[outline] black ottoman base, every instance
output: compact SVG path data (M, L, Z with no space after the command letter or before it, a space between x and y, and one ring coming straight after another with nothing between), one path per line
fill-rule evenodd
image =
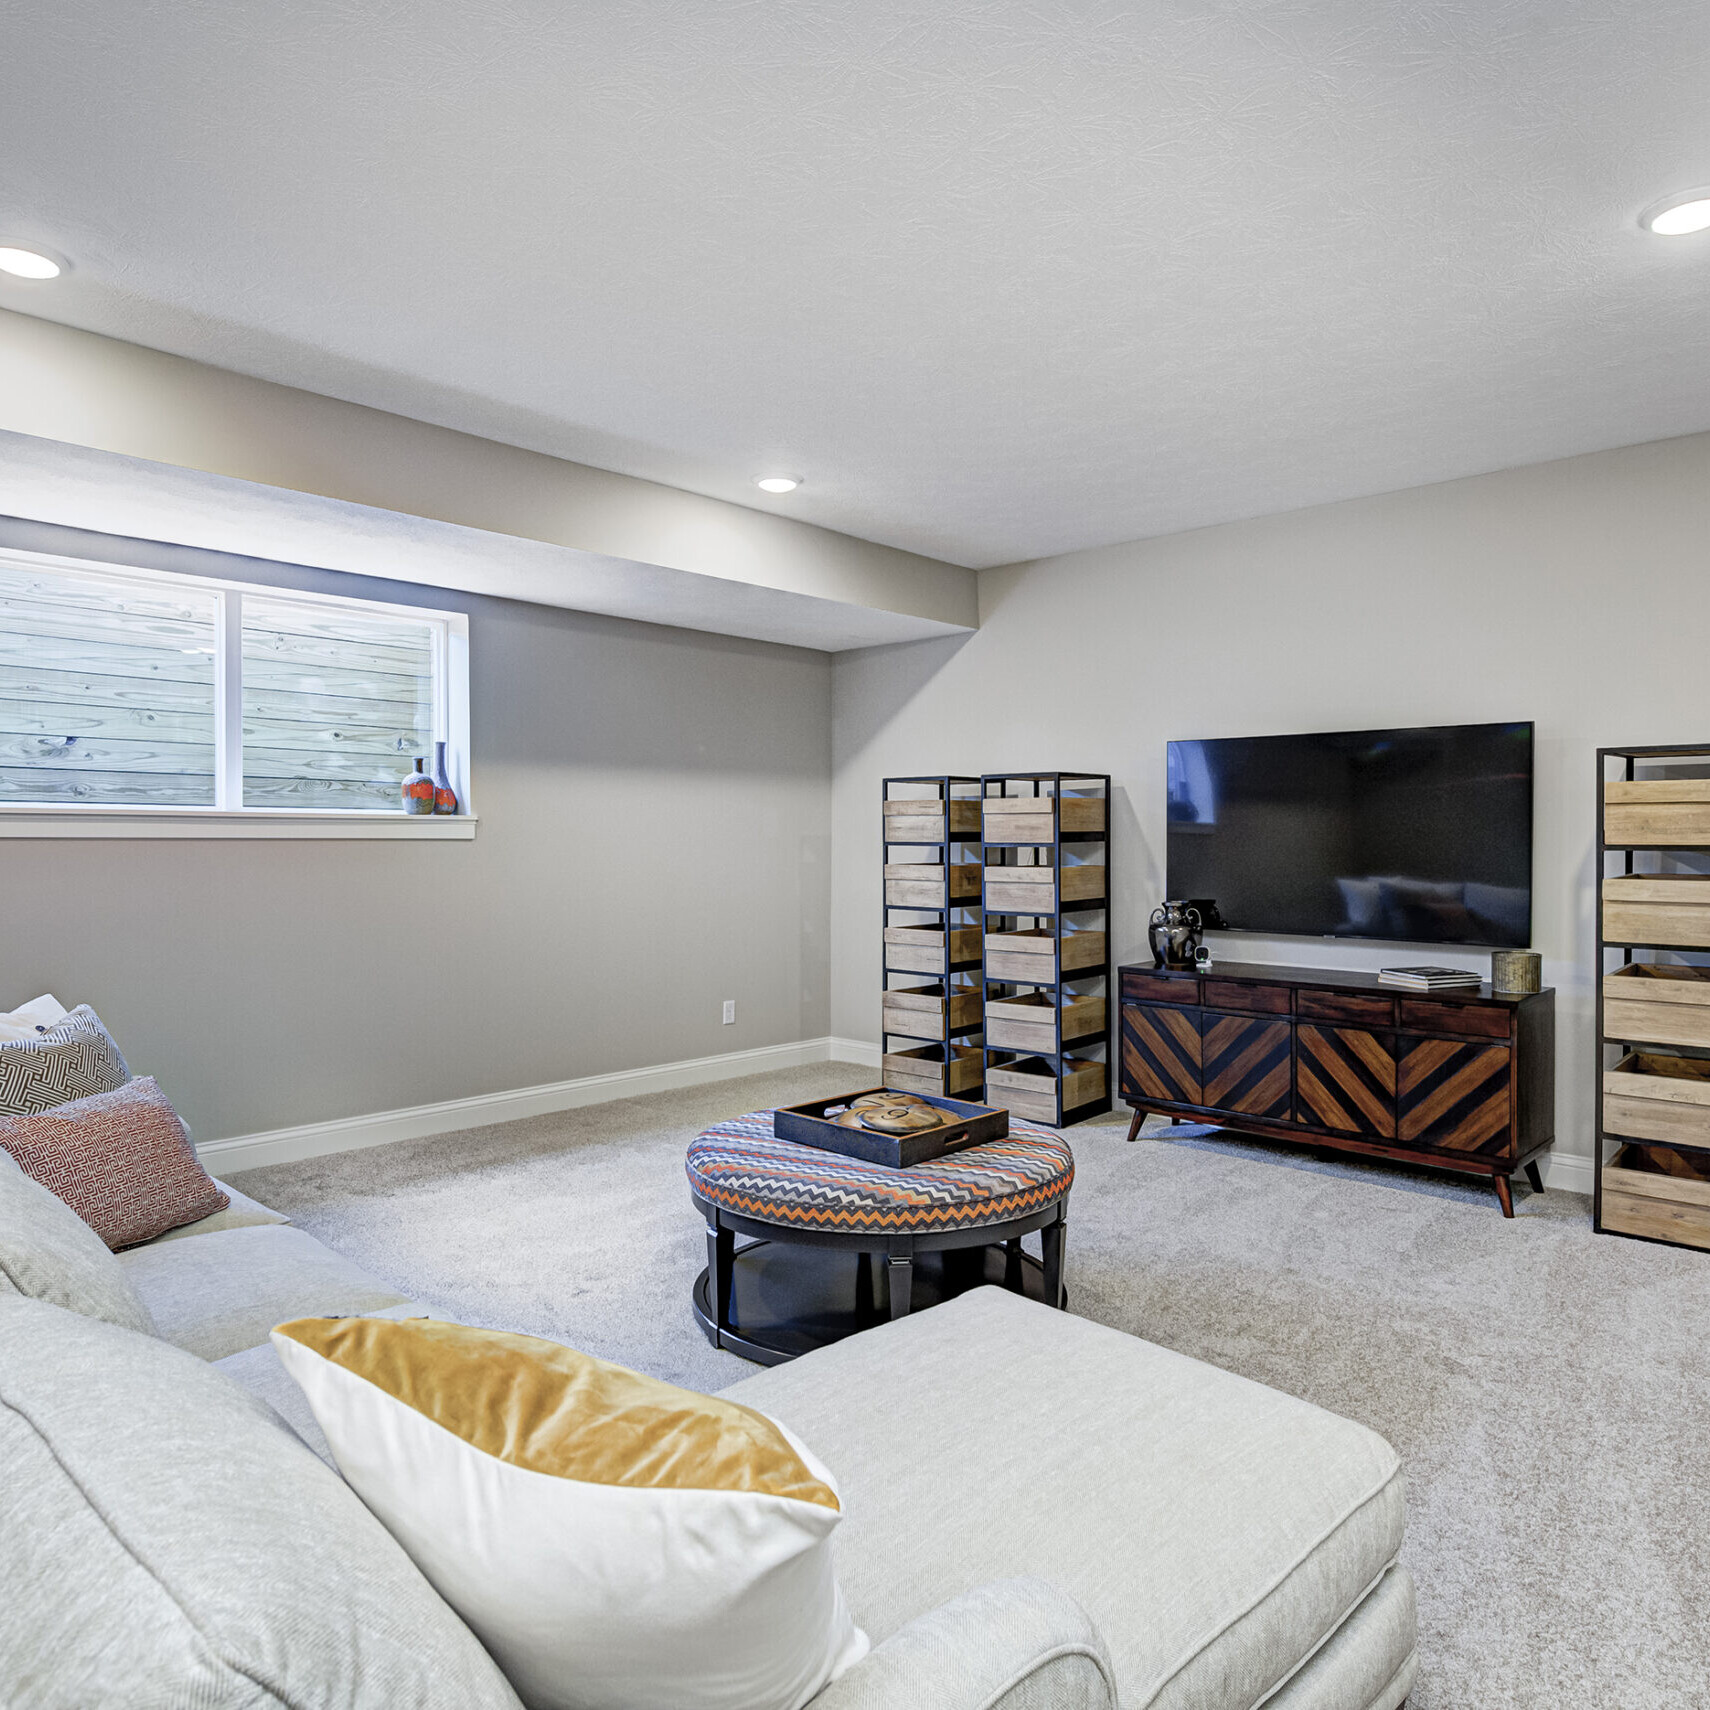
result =
M1067 1302L1060 1272L1064 1227L1059 1210L1043 1224L1044 1262L1023 1250L1019 1234L993 1244L968 1244L916 1251L905 1265L892 1262L884 1251L856 1250L846 1244L795 1240L777 1230L736 1249L733 1230L709 1228L709 1248L716 1252L720 1235L730 1244L724 1257L728 1291L722 1314L714 1307L711 1266L697 1276L691 1296L695 1317L711 1343L763 1365L776 1365L908 1312L929 1308L973 1288L996 1284L1059 1308Z

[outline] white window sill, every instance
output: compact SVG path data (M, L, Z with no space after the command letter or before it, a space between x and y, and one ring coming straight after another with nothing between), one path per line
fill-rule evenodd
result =
M474 815L420 816L385 810L217 809L192 807L50 806L0 804L0 838L240 839L253 838L326 840L385 839L444 841L473 840L478 821Z

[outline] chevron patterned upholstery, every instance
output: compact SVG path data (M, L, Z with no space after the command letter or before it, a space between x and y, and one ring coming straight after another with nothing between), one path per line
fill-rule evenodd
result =
M116 1090L131 1078L122 1054L92 1009L83 1004L34 1039L0 1043L0 1115L27 1116L84 1098Z
M1002 1223L1049 1207L1070 1190L1075 1166L1069 1144L1051 1132L1012 1118L1008 1137L905 1169L895 1169L774 1137L771 1111L758 1111L718 1124L701 1134L689 1149L685 1166L693 1192L702 1200L758 1221L854 1233L903 1234Z

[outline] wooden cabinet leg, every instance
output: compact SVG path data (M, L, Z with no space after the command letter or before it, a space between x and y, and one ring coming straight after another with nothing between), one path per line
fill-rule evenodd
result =
M1064 1277L1066 1235L1066 1220L1060 1216L1058 1220L1045 1226L1041 1232L1042 1243L1044 1295L1046 1304L1062 1310L1065 1304Z
M1506 1176L1498 1175L1493 1178L1493 1182L1504 1218L1514 1217L1510 1179Z
M730 1310L733 1278L734 1232L720 1226L715 1213L706 1226L708 1254L709 1288L715 1327L721 1331L731 1329Z
M1141 1129L1147 1113L1141 1109L1135 1109L1132 1118L1126 1138L1130 1142L1134 1142L1139 1138Z
M1531 1188L1535 1192L1541 1193L1545 1191L1539 1163L1535 1160L1525 1163L1524 1169Z
M911 1306L912 1286L912 1248L900 1251L892 1250L887 1254L887 1268L890 1316L893 1321L908 1314Z

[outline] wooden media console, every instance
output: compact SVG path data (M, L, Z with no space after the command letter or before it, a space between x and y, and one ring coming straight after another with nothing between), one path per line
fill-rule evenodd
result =
M1135 1139L1147 1112L1251 1134L1451 1170L1491 1180L1505 1216L1512 1216L1511 1176L1524 1168L1533 1188L1542 1188L1536 1158L1554 1141L1554 991L1512 997L1492 993L1488 985L1432 994L1408 992L1368 974L1253 964L1222 964L1204 972L1128 965L1119 969L1120 1021L1119 1094L1134 1112L1128 1138Z

